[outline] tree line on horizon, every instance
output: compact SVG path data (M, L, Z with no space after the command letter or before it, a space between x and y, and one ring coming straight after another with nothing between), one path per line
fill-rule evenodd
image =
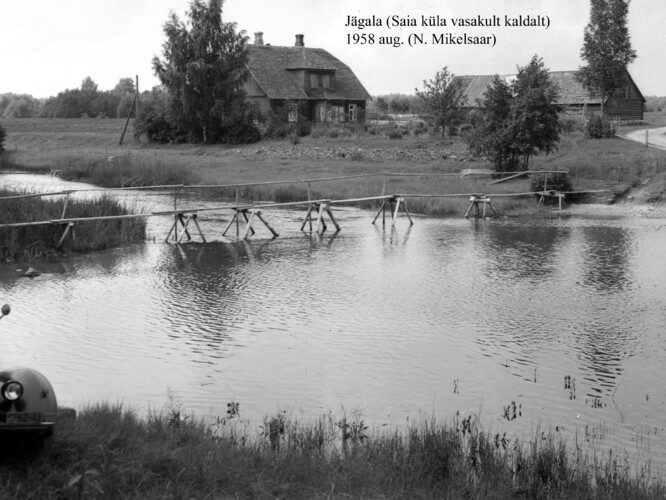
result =
M120 78L114 88L108 91L100 91L97 85L89 75L82 80L80 88L63 90L53 97L38 99L28 94L18 94L12 93L0 94L0 117L9 118L124 118L129 114L135 92L135 86L133 78Z

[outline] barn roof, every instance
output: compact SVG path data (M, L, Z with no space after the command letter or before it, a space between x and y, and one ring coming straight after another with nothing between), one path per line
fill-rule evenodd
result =
M333 91L327 90L324 95L318 95L317 99L364 100L371 100L370 96L366 90L349 67L324 49L295 46L247 45L248 57L248 66L250 73L267 97L271 99L310 99L305 90L303 77L298 70L331 71L335 73L335 87Z
M549 76L558 89L558 95L557 104L564 105L601 104L601 99L592 96L576 77L577 71L557 71L553 72L549 72ZM464 93L467 99L467 106L474 106L477 99L482 99L485 92L492 82L495 75L469 75L460 77L465 83L466 87ZM517 75L500 75L500 78L508 82L514 80ZM626 73L630 81L636 88L640 97L645 100L628 72Z

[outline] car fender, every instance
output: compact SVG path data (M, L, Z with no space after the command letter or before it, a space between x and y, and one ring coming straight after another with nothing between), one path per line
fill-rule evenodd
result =
M43 420L53 422L55 421L57 414L57 402L55 393L52 386L46 377L34 369L22 367L17 367L0 371L0 388L13 379L23 385L23 395L16 401L7 401L0 395L0 413L17 412L39 413L43 415Z

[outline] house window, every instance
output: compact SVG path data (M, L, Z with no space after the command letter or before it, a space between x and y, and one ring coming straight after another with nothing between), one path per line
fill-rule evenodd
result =
M349 104L348 111L349 121L354 122L356 122L358 118L358 105L356 104Z
M345 113L344 106L333 105L330 107L330 111L329 120L331 121L335 121L344 122L345 120Z
M331 81L330 75L326 73L310 73L310 88L313 89L323 88L324 89L329 89Z

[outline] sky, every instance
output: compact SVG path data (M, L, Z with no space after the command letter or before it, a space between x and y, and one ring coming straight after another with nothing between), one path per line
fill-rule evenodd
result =
M372 96L393 93L411 94L445 66L455 75L478 74L513 74L537 53L550 71L573 70L583 64L580 55L584 29L589 19L589 0L312 0L225 0L222 19L237 23L237 29L245 31L252 44L255 32L262 31L264 43L291 46L296 33L303 34L306 46L324 48L350 66ZM90 76L102 90L111 90L121 78L138 76L141 91L159 84L150 65L153 57L162 55L163 26L171 10L184 20L190 0L0 0L0 92L26 93L38 97L48 97L68 88L78 88L85 77ZM628 21L632 44L639 57L628 69L644 95L666 95L666 29L666 0L631 0ZM494 45L433 44L433 37L449 33L457 36L494 37ZM452 18L478 19L477 15L487 19L497 15L498 26L474 27L452 26ZM547 26L506 26L507 21L518 18L547 21ZM422 17L438 16L447 22L446 26L422 26ZM374 20L375 27L347 26L350 17ZM404 24L414 21L418 26L386 26L393 16ZM397 47L379 42L398 36L402 44ZM425 43L408 44L410 36L420 35ZM362 44L363 38L374 43Z

